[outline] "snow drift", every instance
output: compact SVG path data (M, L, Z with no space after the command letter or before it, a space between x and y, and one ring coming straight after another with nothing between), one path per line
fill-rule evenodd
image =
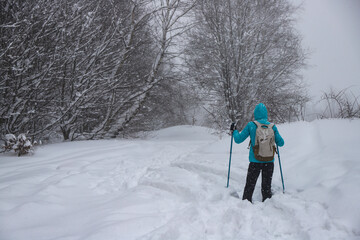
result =
M230 136L223 135L221 139L206 128L186 126L173 127L152 133L146 140L112 140L71 142L49 145L37 149L34 155L19 158L10 154L0 155L0 240L38 239L54 240L169 239L355 239L360 239L360 174L360 160L358 156L360 120L319 120L310 123L302 122L278 125L279 130L285 141L285 147L280 148L286 191L283 195L278 165L276 161L273 185L274 197L261 203L259 181L254 194L254 205L230 195L234 190L241 196L244 185L248 163L247 141L239 145L234 144L231 171L230 188L226 189L227 172L230 142Z

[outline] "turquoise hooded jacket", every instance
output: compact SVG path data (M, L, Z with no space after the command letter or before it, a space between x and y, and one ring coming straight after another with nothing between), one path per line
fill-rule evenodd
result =
M257 128L255 123L253 122L249 122L243 130L239 133L238 129L234 131L233 134L234 139L237 144L241 143L246 140L249 135L251 140L251 145L249 155L249 161L252 162L261 163L265 163L257 160L256 161L253 151L253 147L255 142L256 128ZM268 122L268 115L266 107L262 102L255 107L254 114L254 119L259 122L263 124L270 124L270 122ZM273 128L275 136L275 140L276 144L280 147L284 145L284 141L280 134L279 133L277 128L274 124ZM274 158L273 160L270 162L274 162Z

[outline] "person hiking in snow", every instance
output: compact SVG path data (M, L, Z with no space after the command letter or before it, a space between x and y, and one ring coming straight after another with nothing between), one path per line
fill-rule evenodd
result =
M255 122L249 122L241 132L237 131L234 122L231 126L231 129L234 139L237 144L241 143L246 140L249 135L250 137L250 142L249 146L251 145L249 153L249 161L250 161L247 174L246 183L242 199L252 202L252 197L257 180L261 171L262 177L261 190L263 202L264 201L272 196L271 185L274 167L274 158L275 146L274 141L280 147L284 145L284 141L275 125L267 120L268 116L266 107L262 102L255 107L254 114ZM267 129L272 129L273 131L269 130ZM265 136L267 137L260 137Z

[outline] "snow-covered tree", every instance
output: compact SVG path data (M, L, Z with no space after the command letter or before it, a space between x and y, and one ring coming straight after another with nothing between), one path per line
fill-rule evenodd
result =
M174 56L170 51L174 38L180 35L185 26L179 25L180 19L189 12L193 5L189 1L173 0L160 1L140 0L99 1L91 0L53 0L25 1L0 1L2 12L0 19L0 108L1 134L26 132L30 137L52 135L59 132L65 140L81 137L92 138L115 136L128 127L131 121L136 117L152 95L153 103L157 102L153 96L160 96L158 85L170 78L165 76L171 74L171 69L164 65L169 64Z
M301 45L301 36L295 31L293 14L296 9L286 0L275 1L261 0L200 0L194 14L196 23L189 36L189 46L187 50L187 65L189 69L189 75L205 90L207 103L206 108L218 126L227 126L226 120L240 120L240 126L252 119L252 112L255 105L260 102L265 103L270 111L270 115L274 120L283 121L300 114L302 105L308 100L300 80L299 72L305 65L306 53Z

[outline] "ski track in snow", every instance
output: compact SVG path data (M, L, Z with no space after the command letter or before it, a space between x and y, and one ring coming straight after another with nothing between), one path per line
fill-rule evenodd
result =
M0 163L0 240L41 239L67 240L134 239L144 240L167 239L290 239L360 239L359 235L341 221L331 216L327 205L319 201L308 199L302 195L302 187L292 186L291 182L287 194L283 194L277 163L275 167L273 187L275 193L272 199L262 203L259 186L259 179L254 195L254 204L241 200L230 195L235 190L241 198L248 165L246 143L239 145L234 144L231 170L230 187L226 186L230 139L225 138L220 140L202 128L180 127L161 131L159 136L144 140L111 140L55 144L39 148L34 155L25 157L1 156ZM313 141L312 149L302 155L295 153L297 145L310 145L303 140L289 141L288 155L303 159L318 152L323 148L320 133L311 125L308 130L303 134ZM295 169L299 163L296 159L282 160L288 169ZM170 136L179 132L191 135L193 130L195 135L183 139ZM303 185L310 184L304 178Z

